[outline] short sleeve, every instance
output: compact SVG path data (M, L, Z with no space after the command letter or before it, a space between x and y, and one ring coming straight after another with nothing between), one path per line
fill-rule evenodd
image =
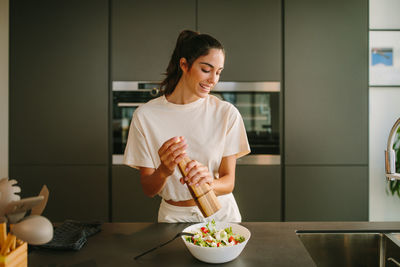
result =
M225 143L223 155L224 156L236 155L237 158L239 158L249 153L250 153L250 149L245 128L242 117L236 107L232 106L229 113L227 129L226 134Z
M142 167L155 168L149 149L147 141L140 124L140 121L137 116L136 111L133 115L129 131L127 144L125 149L124 156L124 164L136 168Z

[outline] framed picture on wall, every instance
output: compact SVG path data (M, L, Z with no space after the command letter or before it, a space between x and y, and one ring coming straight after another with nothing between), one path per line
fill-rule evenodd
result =
M400 86L400 31L370 31L370 37L369 60L370 64L369 69L369 82L370 86Z

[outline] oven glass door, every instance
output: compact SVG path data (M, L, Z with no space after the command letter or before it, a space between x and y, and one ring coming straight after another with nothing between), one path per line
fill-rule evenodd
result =
M245 126L251 150L251 154L271 154L276 155L280 154L279 141L279 92L225 92L211 92L216 96L233 104L238 109L242 116Z
M128 133L131 121L132 116L134 112L140 105L145 103L158 96L148 90L142 90L138 91L113 91L113 119L112 123L113 135L113 154L124 154L124 152L128 136Z

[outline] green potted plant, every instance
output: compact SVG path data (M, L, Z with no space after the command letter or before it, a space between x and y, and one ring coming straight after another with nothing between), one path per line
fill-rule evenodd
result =
M396 158L396 172L399 173L400 173L400 129L399 127L396 134L394 143L393 148L395 150ZM390 190L391 195L395 195L396 194L399 198L400 196L400 180L395 180L393 181L389 181L388 186L389 192Z

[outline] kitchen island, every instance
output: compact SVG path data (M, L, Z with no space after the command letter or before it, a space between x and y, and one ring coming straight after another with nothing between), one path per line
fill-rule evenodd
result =
M169 240L190 224L138 223L104 223L101 232L89 238L87 244L79 251L59 251L39 249L31 251L28 256L28 265L32 267L41 266L55 267L60 266L86 267L109 266L200 266L213 265L201 262L192 256L180 238L134 261L134 257L149 249ZM245 222L240 223L251 231L251 237L247 245L239 257L224 265L245 267L254 266L316 266L314 262L296 233L297 230L310 231L328 231L332 230L345 231L387 231L400 232L400 222Z

